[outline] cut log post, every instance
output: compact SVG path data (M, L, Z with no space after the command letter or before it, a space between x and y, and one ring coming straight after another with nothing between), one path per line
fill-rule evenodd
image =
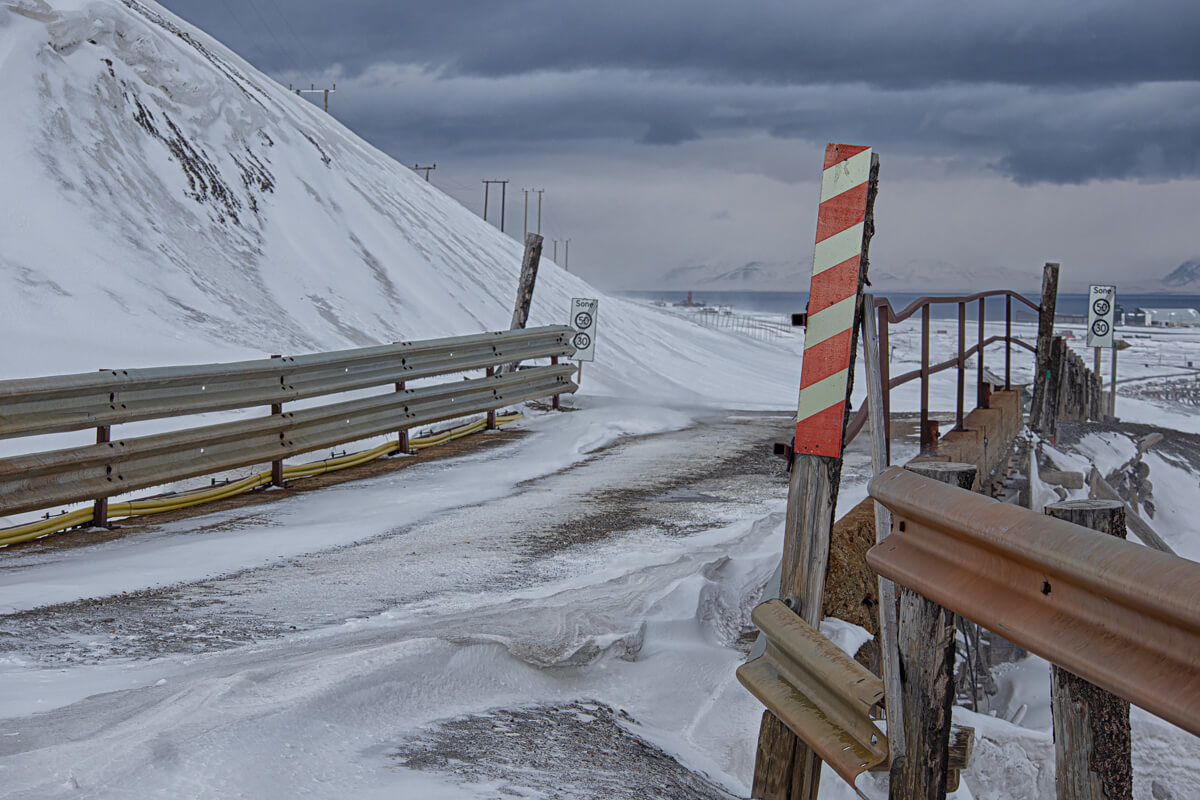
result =
M1056 787L1058 800L1132 800L1131 740L1128 702L1055 665L1051 669L1051 701L1056 763ZM1046 514L1109 535L1125 538L1125 506L1122 502L1102 500L1078 500L1047 505ZM1046 583L1042 593L1051 594L1055 588Z
M1050 408L1047 402L1047 380L1049 373L1059 271L1059 263L1047 262L1044 267L1041 299L1039 309L1039 324L1036 351L1036 366L1030 415L1030 428L1037 432L1045 432L1044 421Z
M881 575L878 579L878 621L881 674L885 687L885 706L887 718L889 743L889 757L893 763L904 760L904 737L898 639L898 622L895 584ZM866 381L872 451L872 473L877 475L888 467L887 421L883 401L883 386L878 333L873 312L874 296L867 293L863 298L864 311L862 319ZM876 502L874 506L876 542L881 542L891 530L891 513L883 504ZM960 391L962 383L960 372Z
M899 762L893 761L889 791L890 800L941 800L946 797L949 774L949 751L954 693L955 643L955 615L906 587L900 587L899 631L905 756ZM905 467L911 471L969 491L978 471L975 465L952 462L918 462Z
M542 251L543 237L536 233L527 233L525 237L525 248L510 330L524 329L528 320ZM516 371L519 361L501 366L500 375Z

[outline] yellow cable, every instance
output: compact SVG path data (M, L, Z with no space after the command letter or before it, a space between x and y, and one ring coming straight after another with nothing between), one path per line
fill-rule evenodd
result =
M109 516L124 518L173 511L223 499L247 492L271 482L271 472L265 471L234 482L161 497L115 503L109 506ZM93 520L93 508L85 508L50 518L0 531L0 546L15 544L82 525ZM397 442L388 442L369 450L320 461L285 467L283 473L285 478L297 478L308 477L357 466L395 452L399 446ZM473 422L435 434L410 440L410 450L420 450L469 435L485 428L486 419ZM521 419L523 415L519 413L496 417L497 425Z

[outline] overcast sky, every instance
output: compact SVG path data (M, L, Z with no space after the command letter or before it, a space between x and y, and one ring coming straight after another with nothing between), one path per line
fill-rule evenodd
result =
M807 288L822 150L827 140L872 145L882 160L873 265L896 270L919 267L1022 270L1035 282L1043 260L1060 260L1067 284L1158 278L1200 251L1200 4L1197 0L964 2L959 0L843 4L766 0L478 0L159 0L285 85L338 84L329 111L350 128L403 163L438 164L431 180L477 213L483 209L482 178L509 178L507 231L522 236L523 188L544 188L543 224L549 254L555 239L571 238L570 268L606 289L655 284L655 276L685 264L796 263L797 289ZM498 220L499 204L494 194L489 220Z

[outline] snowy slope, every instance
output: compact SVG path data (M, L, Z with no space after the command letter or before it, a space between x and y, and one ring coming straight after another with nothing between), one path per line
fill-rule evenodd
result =
M7 165L0 195L0 277L8 289L0 301L11 346L0 355L0 377L294 353L508 327L522 247L304 100L271 81L224 47L153 3L136 0L13 0L0 4L1 148ZM792 347L761 346L762 359L746 358L744 343L615 299L601 303L598 361L585 377L590 391L721 404L791 406L800 372ZM564 323L570 296L599 296L596 290L544 260L530 324Z

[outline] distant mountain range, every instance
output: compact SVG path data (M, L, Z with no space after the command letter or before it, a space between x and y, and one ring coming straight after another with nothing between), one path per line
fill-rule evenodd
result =
M794 261L751 261L739 266L719 265L686 265L671 270L645 288L667 290L752 291L808 291L811 264ZM972 291L983 285L1031 290L1040 286L1040 270L982 269L963 268L943 261L931 262L913 261L901 266L876 265L869 271L872 288L881 291L928 291L932 293L952 293Z
M944 261L913 261L900 265L877 263L871 267L869 275L873 290L880 291L925 292L935 294L975 292L982 288L1012 288L1019 291L1038 293L1041 283L1041 268L1017 269L1002 267L964 267ZM714 264L685 265L672 269L643 288L652 290L702 291L807 291L811 266L807 261L749 261L739 266ZM1136 282L1120 282L1119 289L1127 293L1152 294L1165 293L1200 294L1200 259L1185 261L1163 278ZM1059 290L1067 292L1086 292L1089 279L1073 280L1071 275L1065 273Z

